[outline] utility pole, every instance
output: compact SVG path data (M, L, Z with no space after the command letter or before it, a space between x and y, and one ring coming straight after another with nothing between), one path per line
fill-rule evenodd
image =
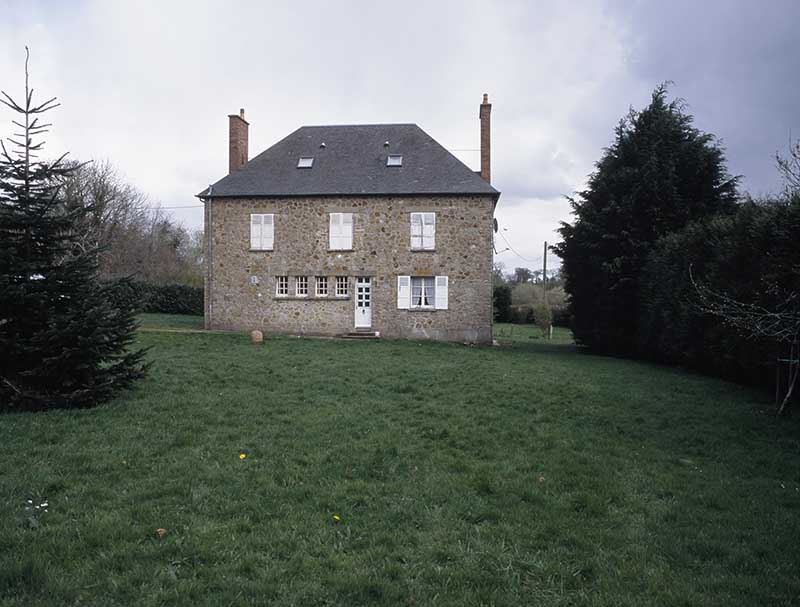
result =
M546 307L547 305L547 286L546 282L547 278L547 247L548 249L547 241L544 242L543 267L543 277L542 275L543 283L543 302Z
M548 308L547 295L547 252L548 246L547 241L544 242L543 263L543 272L542 276L543 286L543 303L545 308ZM548 339L552 340L553 332L553 327L551 322L547 330Z

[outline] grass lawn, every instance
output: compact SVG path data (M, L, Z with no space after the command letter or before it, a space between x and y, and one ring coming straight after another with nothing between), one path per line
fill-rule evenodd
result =
M169 314L143 313L138 316L141 328L146 329L180 329L203 330L203 316Z
M520 329L498 349L430 343L270 338L259 348L238 334L141 332L154 365L148 378L110 404L91 410L0 416L0 606L68 605L393 605L501 606L524 605L788 605L800 603L800 427L796 420L777 420L766 413L769 395L673 369L579 354L561 332L553 342L531 338ZM147 321L151 327L176 325L164 317ZM48 504L47 511L27 509L27 500Z

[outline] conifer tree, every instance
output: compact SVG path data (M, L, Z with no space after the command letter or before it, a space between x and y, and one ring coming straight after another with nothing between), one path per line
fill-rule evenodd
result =
M87 208L68 204L62 194L61 184L74 168L64 164L65 155L52 162L39 159L44 143L41 138L51 125L42 122L42 115L57 106L55 98L35 104L28 80L28 51L26 47L24 102L18 103L3 91L0 101L19 116L12 122L20 131L0 143L0 411L38 410L53 407L86 407L103 401L144 374L143 351L130 349L135 336L136 322L131 305L112 303L114 285L101 285L98 280L98 247L76 247L76 227L86 214Z
M626 355L635 354L640 273L653 246L660 237L680 229L690 222L710 215L732 211L736 206L738 178L728 175L723 151L712 135L703 133L692 126L693 117L684 112L681 101L668 102L666 85L655 88L650 105L641 111L632 110L616 129L614 141L598 162L585 190L570 200L575 218L573 224L563 223L559 231L563 240L553 249L561 258L566 291L569 296L573 331L577 341L595 351Z

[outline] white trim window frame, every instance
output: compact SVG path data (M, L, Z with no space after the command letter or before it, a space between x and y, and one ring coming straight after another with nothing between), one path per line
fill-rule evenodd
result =
M287 297L289 293L289 283L288 276L276 276L276 297Z
M328 297L328 276L317 276L315 282L315 293L316 297Z
M415 212L410 214L411 234L411 250L420 251L435 251L436 214L431 212Z
M338 297L345 297L349 296L349 282L347 276L336 276L335 295Z
M300 297L304 297L308 296L308 276L295 276L295 296Z
M435 277L411 277L411 296L410 309L436 309L436 282Z
M272 251L274 247L274 214L270 213L250 213L250 250Z

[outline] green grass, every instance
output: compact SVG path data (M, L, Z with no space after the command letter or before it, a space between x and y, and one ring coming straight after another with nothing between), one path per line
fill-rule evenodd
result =
M140 323L140 327L146 329L193 329L191 330L203 329L203 317L201 316L169 314L143 313L138 315L138 319Z
M797 422L767 415L768 395L673 369L579 354L562 335L552 342L515 336L505 348L480 348L431 343L369 342L276 338L254 347L244 335L142 332L140 338L154 364L149 377L111 404L91 410L0 416L0 605L345 605L607 605L788 605L800 602L800 454ZM27 499L49 504L47 513L26 510ZM155 539L155 528L168 529L164 539Z
M552 339L546 339L540 329L534 325L527 324L496 323L493 332L494 339L502 345L519 344L530 344L537 343L553 345L570 345L574 343L571 331L567 329L559 327L554 327Z

